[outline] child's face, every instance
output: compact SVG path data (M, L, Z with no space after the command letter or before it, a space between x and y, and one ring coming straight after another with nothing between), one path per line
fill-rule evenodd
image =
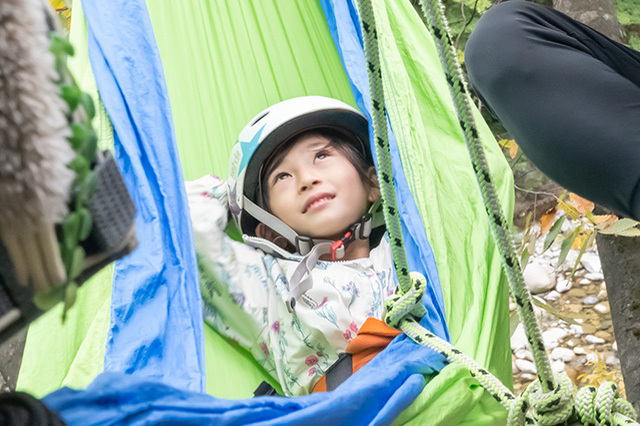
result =
M269 206L273 214L284 222L299 234L317 238L341 238L350 225L358 221L367 210L368 204L376 199L374 194L366 187L356 169L342 153L329 145L329 141L321 136L311 134L300 138L268 177Z

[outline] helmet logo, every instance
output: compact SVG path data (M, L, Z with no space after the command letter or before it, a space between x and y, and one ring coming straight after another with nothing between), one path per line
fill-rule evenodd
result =
M247 166L250 159L253 153L259 145L260 141L260 137L266 125L265 123L254 135L250 141L238 141L242 154L241 161L236 174L237 175L241 174ZM236 165L234 164L232 167Z

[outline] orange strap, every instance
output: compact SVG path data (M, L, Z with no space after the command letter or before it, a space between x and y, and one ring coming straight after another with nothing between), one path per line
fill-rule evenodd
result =
M352 354L353 374L357 371L385 348L397 335L401 334L401 331L390 328L383 321L373 318L368 318L359 330L355 338L349 344L346 349L346 352ZM313 388L313 392L326 392L326 375L323 375Z

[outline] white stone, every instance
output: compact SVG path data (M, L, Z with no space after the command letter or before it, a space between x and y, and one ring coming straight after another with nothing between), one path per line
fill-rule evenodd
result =
M518 324L515 331L511 337L511 348L515 351L519 349L526 348L528 344L524 329L522 324Z
M586 350L582 347L578 346L579 347L575 347L573 350L576 355L584 355L586 354Z
M582 326L574 324L571 324L569 328L571 333L577 336L581 335L583 333L583 329Z
M593 273L601 273L601 263L598 254L586 252L588 253L584 253L581 259L581 263L588 272Z
M516 310L517 306L515 303L511 302L509 305L509 310L512 311Z
M595 363L599 361L598 355L595 353L588 353L586 356L586 361L590 363Z
M607 356L605 360L605 363L609 365L617 365L619 362L618 357L614 355L609 355L611 356Z
M605 314L610 312L610 310L608 306L604 304L598 303L600 304L595 305L594 308L597 311L602 314Z
M601 300L602 300L607 298L607 294L606 290L602 290L598 293L597 298Z
M556 291L560 293L564 293L572 288L572 282L566 279L562 278L557 281L556 287Z
M565 343L570 347L574 347L576 345L574 341L572 340L570 340Z
M582 285L586 285L591 284L591 281L588 279L584 278L578 282Z
M598 298L593 296L589 296L583 299L583 304L588 305L594 305L599 302Z
M578 255L578 251L574 250L570 250L565 260L562 265L558 265L558 266L562 266L562 269L568 271L572 270L577 260ZM580 264L579 267L580 269Z
M550 290L554 288L556 284L556 278L554 269L551 265L535 260L528 265L523 274L526 286L532 294L539 294Z
M600 344L605 342L604 339L597 337L593 335L587 335L585 338L586 341L590 343L596 344Z
M553 349L557 347L559 343L559 340L567 336L568 332L560 328L550 328L542 333L543 340L545 345L547 349Z
M516 358L521 359L525 359L531 361L533 361L533 357L531 352L529 350L521 348L516 351L515 350L515 354Z
M551 367L553 371L557 373L561 373L565 371L565 363L562 361L554 361L551 363Z
M516 359L515 364L519 371L523 373L535 374L537 373L536 368L533 362L527 360L521 359Z
M554 348L550 355L551 359L564 362L571 362L575 357L575 355L573 351L569 349L560 347Z
M527 373L522 373L521 376L522 379L530 382L536 379L537 377L536 375Z
M600 272L590 273L592 272L585 274L585 279L587 279L591 281L597 281L602 280L604 279L604 275Z
M612 348L616 353L618 350L618 348L617 341L614 341L613 346L612 344Z
M561 294L554 290L553 290L548 293L548 294L544 296L544 299L550 301L554 301L558 300L561 296L559 295Z

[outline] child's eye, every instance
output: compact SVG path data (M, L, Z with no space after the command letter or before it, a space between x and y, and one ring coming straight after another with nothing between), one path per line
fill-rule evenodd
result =
M322 160L328 157L329 155L329 153L328 152L323 150L324 151L318 151L320 152L316 153L316 159L318 160Z
M285 179L290 176L290 174L285 172L280 172L282 173L278 173L273 179L273 184L275 184Z

